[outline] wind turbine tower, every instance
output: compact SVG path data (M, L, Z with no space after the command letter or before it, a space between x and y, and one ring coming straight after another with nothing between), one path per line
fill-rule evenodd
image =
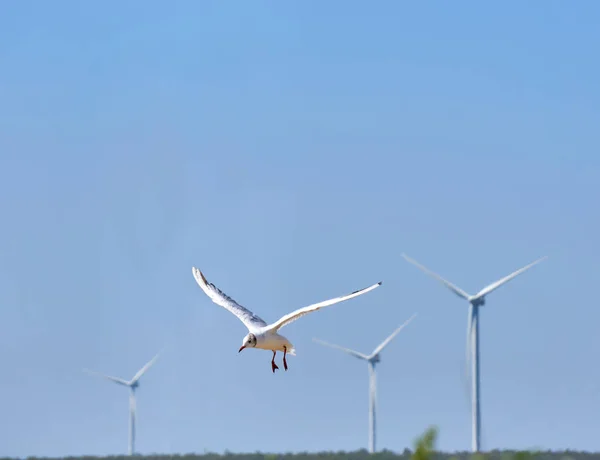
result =
M312 339L317 343L341 350L359 359L367 361L369 372L369 452L374 454L376 447L376 373L375 368L376 364L380 362L380 354L383 350L391 341L409 322L413 320L417 313L415 313L399 327L377 347L369 356L356 351L327 343L318 339Z
M126 380L119 378L84 369L87 374L98 375L121 385L128 387L130 391L129 402L129 438L128 455L134 455L135 451L136 418L136 405L135 392L139 385L139 380L154 363L159 356L160 353L156 355L135 374L131 380Z
M482 289L476 295L471 295L420 264L406 255L406 253L401 255L410 263L416 266L430 276L436 279L442 283L456 295L469 302L469 307L467 331L467 378L469 370L469 361L471 360L471 369L472 385L471 393L472 415L472 452L479 452L481 447L480 439L481 427L480 394L479 346L479 308L485 305L485 297L493 291L540 262L546 259L547 255L519 269L507 276L490 284Z

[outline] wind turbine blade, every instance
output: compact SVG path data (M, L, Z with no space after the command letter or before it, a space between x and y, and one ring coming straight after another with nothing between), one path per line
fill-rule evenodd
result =
M402 254L403 258L423 271L430 276L436 279L445 285L449 289L453 292L458 296L464 299L468 300L470 297L470 295L460 288L446 280L439 275L433 272L422 265L413 259L412 259L405 254Z
M417 313L415 313L400 326L387 338L374 350L370 357L373 357L380 353L391 341L403 328L417 316Z
M161 353L159 352L135 374L130 383L134 383L140 379L144 374L154 363Z
M547 258L547 256L545 256L519 269L507 276L491 284L484 288L475 295L475 298L481 298L495 290L501 286L514 278Z
M346 348L338 346L339 345L330 344L321 340L314 338L313 337L313 341L320 344L333 348L340 350L353 356L360 359L367 360L368 358L367 356L359 352Z
M118 384L124 385L125 386L129 386L130 384L129 382L123 379L116 377L104 374L84 368L83 371L91 375L99 376L112 381Z

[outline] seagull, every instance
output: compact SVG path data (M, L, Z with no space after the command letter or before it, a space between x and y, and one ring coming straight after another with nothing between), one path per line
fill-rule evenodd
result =
M193 276L206 295L215 303L225 308L239 318L249 330L248 334L243 338L242 345L239 349L238 353L247 348L255 348L273 351L273 355L271 363L273 373L280 368L274 363L277 350L283 352L283 364L286 371L288 370L286 359L287 353L295 357L295 348L287 338L278 333L280 328L311 312L364 294L380 286L382 281L361 290L354 291L350 294L313 304L296 310L282 317L274 323L268 325L263 319L239 304L206 279L202 272L197 267L192 267Z

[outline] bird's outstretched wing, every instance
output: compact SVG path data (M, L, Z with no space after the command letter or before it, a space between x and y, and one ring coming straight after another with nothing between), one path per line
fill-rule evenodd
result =
M225 308L239 318L246 326L250 331L267 326L266 322L262 319L244 307L240 305L234 300L219 289L213 284L208 282L201 271L195 267L192 267L192 272L198 284L209 298L215 303Z
M268 326L268 329L272 331L276 331L282 327L309 313L320 309L358 296L366 293L376 288L383 283L379 282L369 287L355 291L350 294L324 301L298 309L295 311L284 316L274 323Z

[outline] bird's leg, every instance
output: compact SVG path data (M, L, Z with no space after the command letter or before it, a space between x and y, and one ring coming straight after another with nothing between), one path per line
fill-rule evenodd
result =
M283 346L284 350L283 362L285 371L289 370L288 369L287 363L286 360L287 347L285 345Z
M274 349L273 354L273 356L271 364L272 364L272 368L273 374L277 368L278 370L278 366L275 364L275 360L276 352Z

